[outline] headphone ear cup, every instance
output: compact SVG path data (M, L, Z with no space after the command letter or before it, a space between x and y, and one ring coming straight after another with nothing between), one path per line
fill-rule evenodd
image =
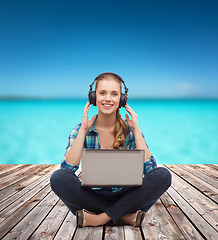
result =
M125 107L125 106L127 102L127 95L122 93L121 94L119 106L119 108L124 107Z
M88 95L89 100L90 104L93 104L93 106L96 106L96 92L94 91L90 91Z

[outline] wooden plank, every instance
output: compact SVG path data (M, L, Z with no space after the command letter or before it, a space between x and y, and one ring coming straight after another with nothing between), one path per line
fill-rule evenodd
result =
M161 202L159 198L156 203L150 208L148 212L146 212L145 217L142 223L141 228L143 232L145 240L146 239L152 240L163 239L167 239L171 240L178 239L185 239L185 238L180 230L173 220L168 212L164 207Z
M101 240L103 236L103 226L98 226L100 227L91 227L77 228L76 231L75 235L73 239L74 240Z
M15 167L13 166L18 166L22 164L0 164L0 175L2 170L4 171L8 169Z
M64 206L59 205L61 201L50 189L49 178L53 171L60 167L59 165L50 165L55 167L49 173L41 172L41 177L27 186L23 178L23 189L12 195L0 204L5 204L5 208L0 214L5 213L8 208L9 214L0 224L0 238L7 239L64 239L92 239L103 239L104 228L105 230L105 239L125 239L129 240L134 239L196 239L196 240L205 238L210 239L217 239L217 222L217 210L211 203L215 204L213 200L209 199L206 195L201 193L201 189L195 187L195 183L191 186L185 176L180 177L176 174L176 170L168 169L172 172L173 178L172 187L169 188L146 214L143 224L147 224L145 230L151 233L142 237L141 233L145 233L144 230L140 231L140 228L136 228L129 226L112 226L99 227L77 228L75 216ZM205 183L215 187L217 176L217 167L204 165L199 167L192 173L193 168L186 165L177 167L181 171L188 170L184 174L189 174ZM18 174L16 181L22 183L20 179L23 176ZM40 183L47 181L43 188L38 187ZM14 184L7 189L16 189ZM213 178L208 172L209 168L213 174ZM177 227L177 235L174 235L174 231ZM146 220L150 214L150 220ZM54 196L52 196L48 199L50 194ZM208 198L210 201L208 207ZM203 199L198 199L203 196ZM34 172L31 171L30 175Z
M211 185L207 183L201 179L188 172L183 170L183 169L176 165L174 165L168 164L167 167L181 178L183 179L190 184L206 195L211 199L217 203L218 201L218 199L217 188L216 188Z
M1 174L1 179L4 181L8 180L9 178L10 180L10 177L17 175L21 172L25 171L25 170L30 168L35 167L35 165L27 164L21 164L23 165L19 165L16 167L12 168L9 170L3 171L5 172Z
M108 240L118 239L120 240L125 239L124 228L123 226L105 226L105 238L103 239Z
M44 239L48 240L53 239L53 238L56 234L62 223L64 218L65 218L69 211L65 204L60 200L59 200L52 210L46 217L43 221L42 223L33 234L29 239L33 240L40 239Z
M32 183L36 180L40 178L42 174L45 175L45 173L52 170L53 168L53 166L49 165L42 165L38 168L32 170L34 171L32 172L24 177L25 178L18 179L18 181L0 191L0 203L18 192L22 190L26 187Z
M5 221L1 222L0 225L0 230L1 228L0 235L0 240L4 236L15 226L38 204L39 204L49 192L50 190L50 186L46 186L42 191L38 192L35 196L24 203L24 205L23 205L10 215L8 217Z
M216 240L218 235L216 230L203 218L202 217L191 205L189 205L187 201L174 190L176 189L170 188L167 191L172 199L173 199L184 213L190 220L197 229L201 232L205 239Z
M34 182L19 192L7 199L3 202L0 205L0 211L2 211L0 217L0 223L4 217L5 218L18 208L26 201L39 191L41 189L48 185L49 183L51 172L53 172L57 167L58 166L54 165L54 169L50 172L38 179Z
M141 234L140 229L139 227L135 227L126 225L124 225L124 232L125 238L123 239L128 240L143 240L143 238Z
M205 171L200 170L203 168L199 167L197 170L192 167L193 166L181 164L179 165L177 165L181 168L195 176L201 179L211 185L217 189L218 189L218 177L217 180L206 174L205 175Z
M22 240L26 239L30 239L29 238L32 234L38 227L52 209L54 205L58 202L58 198L52 191L31 211L11 230L9 232L3 239L5 240L18 239Z
M18 168L19 168L24 164L4 164L0 165L0 178L4 177L4 176L8 175L8 172L9 174L11 170Z
M0 222L4 221L7 217L8 217L15 211L19 208L27 201L33 197L35 195L41 190L47 186L50 185L49 182L49 177L47 177L43 182L39 183L36 187L32 189L21 197L17 199L11 204L4 208L1 212L0 218ZM5 203L3 202L1 205L2 205ZM12 198L17 196L12 195L14 196Z
M1 190L7 187L16 182L23 177L25 177L25 175L31 172L35 168L37 167L34 165L24 165L22 169L18 171L14 171L14 172L2 178L1 177L0 190Z
M218 168L218 164L204 164L207 166L213 169L216 169L217 172Z
M200 240L204 239L199 233L186 216L176 204L168 194L166 191L160 198L160 199L162 203L165 207L171 216L182 233L187 240Z
M62 224L55 237L54 236L54 240L71 240L77 227L76 220L75 214L74 216L71 211L68 211L67 217L64 220Z
M201 216L201 218L206 219L211 226L216 229L217 227L217 219L218 213L217 204L209 198L203 194L194 187L190 185L173 172L171 170L171 172L173 179L172 185L171 185L175 190L178 193L186 200L187 204L191 204L192 208L194 208Z
M188 166L192 168L197 171L203 172L206 175L210 177L215 179L217 182L218 178L218 172L216 168L215 169L215 165L214 165L198 164L189 164Z

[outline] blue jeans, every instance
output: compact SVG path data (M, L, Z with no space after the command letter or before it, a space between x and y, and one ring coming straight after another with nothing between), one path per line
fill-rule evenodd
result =
M157 167L150 171L143 179L143 183L140 187L128 188L124 188L117 192L113 192L107 189L100 190L94 190L90 188L81 187L81 183L77 176L69 169L58 169L51 175L50 180L51 187L57 196L61 199L75 216L77 210L85 209L89 211L97 214L105 212L112 220L114 224L118 223L120 219L126 214L135 212L140 209L147 212L152 206L166 190L170 187L171 183L171 174L168 169L161 167Z

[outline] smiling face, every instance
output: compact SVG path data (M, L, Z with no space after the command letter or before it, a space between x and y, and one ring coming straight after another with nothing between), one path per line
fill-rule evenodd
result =
M115 79L111 77L108 77L101 80L97 81L96 86L96 105L101 112L105 114L110 114L118 109L119 105L122 87L120 81Z

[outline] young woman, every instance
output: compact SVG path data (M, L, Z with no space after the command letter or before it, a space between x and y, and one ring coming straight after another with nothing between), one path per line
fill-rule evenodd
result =
M90 85L89 101L86 103L82 119L82 123L78 124L72 131L70 135L66 152L61 164L61 168L55 171L52 175L50 179L51 188L56 194L66 205L77 218L77 223L80 227L104 225L109 222L113 224L117 224L122 223L134 226L140 226L142 222L144 215L160 197L171 185L171 173L165 168L161 167L157 167L156 161L150 152L147 145L143 134L138 125L138 116L130 106L126 103L128 90L125 85L126 92L123 95L121 82L124 83L121 77L114 73L103 73L96 77L96 82L95 91L91 91L92 85ZM143 183L140 187L130 188L83 188L79 179L75 174L79 166L81 157L81 152L83 148L104 149L114 149L118 148L137 149L145 149L144 176ZM90 102L98 107L98 114L93 116L90 121L88 118L88 112L91 106ZM122 120L119 109L123 105L128 114L125 114L126 120Z

